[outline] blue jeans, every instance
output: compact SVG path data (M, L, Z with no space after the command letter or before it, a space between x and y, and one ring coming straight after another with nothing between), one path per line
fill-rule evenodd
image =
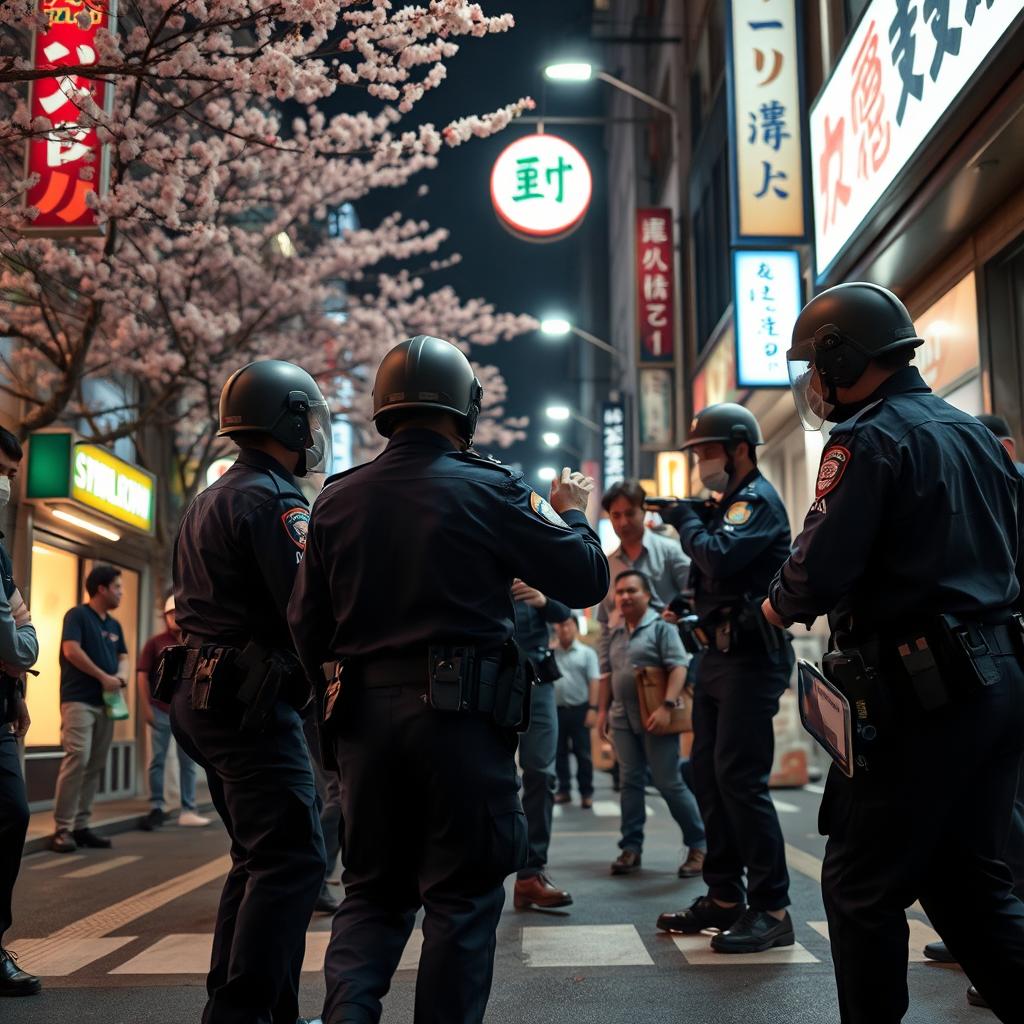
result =
M160 708L153 706L151 708L156 724L150 728L152 749L148 772L151 806L162 810L164 806L164 779L166 758L172 736L169 714ZM196 764L179 746L178 755L180 770L180 794L183 809L196 812Z
M627 727L614 726L612 730L613 744L620 767L621 789L621 829L620 849L642 853L646 815L645 800L645 770L649 765L654 785L668 806L669 812L681 829L685 845L691 849L706 850L706 840L704 827L694 794L683 781L680 772L679 736L675 735L658 736L645 731L638 735Z

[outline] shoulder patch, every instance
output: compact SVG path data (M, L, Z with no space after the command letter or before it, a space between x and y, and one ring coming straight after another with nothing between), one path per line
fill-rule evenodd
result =
M848 448L838 445L834 445L826 450L823 454L816 483L816 498L820 499L835 488L839 483L852 456Z
M310 515L309 509L302 507L294 507L281 515L281 522L286 534L299 550L305 551Z
M750 503L746 501L738 501L731 504L725 512L724 521L729 524L735 526L740 526L745 524L750 520L752 513L752 509Z
M546 500L535 491L531 491L530 498L531 507L534 513L553 526L569 529L568 525Z

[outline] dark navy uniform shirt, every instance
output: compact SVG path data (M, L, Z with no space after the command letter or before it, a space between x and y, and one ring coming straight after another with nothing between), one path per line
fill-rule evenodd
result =
M343 657L364 656L439 643L464 643L486 648L499 648L513 633L512 580L519 577L549 596L577 608L597 604L608 590L608 566L599 542L582 512L568 511L561 517L514 472L476 453L455 451L447 439L430 430L408 429L397 434L377 459L332 479L313 505L307 550L289 607L289 619L298 651L310 677L317 678L321 663Z
M1024 484L1001 444L983 424L934 395L913 366L890 377L855 416L834 427L822 456L815 498L793 550L769 592L773 608L786 620L809 622L819 615L834 610L833 627L865 634L942 613L983 618L1015 604L1020 593L1021 515Z
M704 620L719 608L731 606L747 597L756 599L765 597L771 582L790 550L791 534L786 510L775 488L755 469L734 489L716 502L708 503L700 512L693 504L685 503L671 510L671 522L678 530L683 549L691 558L690 577L696 612Z
M266 647L290 650L292 646L286 620L286 607L305 547L309 515L309 505L293 477L272 457L258 450L242 448L235 463L221 478L197 496L185 513L175 545L173 566L176 621L187 637L242 648L252 639Z

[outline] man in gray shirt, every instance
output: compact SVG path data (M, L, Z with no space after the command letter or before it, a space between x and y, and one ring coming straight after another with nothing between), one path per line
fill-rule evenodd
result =
M554 649L554 657L562 676L554 682L558 720L558 742L556 759L557 789L555 803L568 803L571 799L570 751L575 755L577 763L577 777L582 807L587 810L593 806L593 767L590 731L596 722L597 698L600 672L596 650L580 643L578 619L573 616L554 625L558 642Z

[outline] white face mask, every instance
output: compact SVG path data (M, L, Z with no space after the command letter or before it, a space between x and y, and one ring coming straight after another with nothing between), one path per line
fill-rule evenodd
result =
M725 457L717 459L702 459L698 464L698 472L702 483L708 490L720 493L725 491L729 483L730 475L726 469L726 461Z
M9 502L11 494L11 483L10 478L5 475L0 477L0 508L6 506Z

